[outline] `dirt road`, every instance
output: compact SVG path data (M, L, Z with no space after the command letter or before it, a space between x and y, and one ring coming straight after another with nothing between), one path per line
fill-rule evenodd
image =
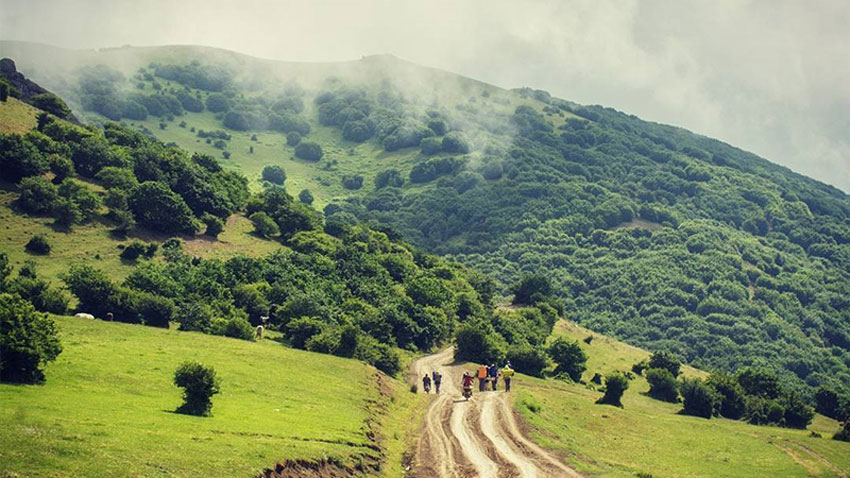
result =
M580 477L580 475L525 437L520 430L501 382L500 391L479 393L475 384L473 398L467 401L461 397L460 384L463 368L453 364L453 348L417 360L412 367L420 389L422 376L436 370L443 374L441 394L433 396L426 413L423 433L417 446L415 477L462 478L477 477L484 478L514 478ZM473 372L471 365L467 370Z

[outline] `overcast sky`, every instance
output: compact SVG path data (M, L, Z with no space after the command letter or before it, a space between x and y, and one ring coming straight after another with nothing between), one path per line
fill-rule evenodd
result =
M649 120L677 125L730 143L850 192L850 0L779 0L699 1L677 0L616 1L380 0L359 1L217 0L0 0L0 39L38 41L70 48L91 48L126 45L198 44L226 48L266 58L309 61L348 60L371 54L390 53L417 63L442 68L506 87L529 86L549 90L553 95L582 103L607 105Z

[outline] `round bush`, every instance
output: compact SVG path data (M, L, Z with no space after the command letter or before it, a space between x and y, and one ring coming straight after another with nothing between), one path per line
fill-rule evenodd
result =
M41 367L54 360L62 351L55 324L46 314L38 313L30 303L15 295L0 294L0 381L19 383L42 383L45 378Z
M306 141L302 141L295 147L295 156L301 159L309 161L319 161L323 156L323 151L321 146L317 143Z
M25 246L26 250L31 253L36 254L46 255L50 253L51 247L47 239L44 235L38 234L30 239Z
M184 389L183 395L184 403L177 409L178 413L200 416L210 416L212 405L211 400L212 396L220 392L220 381L216 376L214 369L197 362L188 361L181 364L176 371L174 377L174 384Z
M262 173L262 178L265 180L278 185L283 185L286 179L286 174L284 168L278 165L268 165L263 168Z

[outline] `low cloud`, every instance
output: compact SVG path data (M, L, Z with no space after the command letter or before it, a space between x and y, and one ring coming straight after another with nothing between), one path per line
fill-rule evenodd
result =
M3 39L35 41L77 49L124 45L199 44L226 48L262 57L286 60L315 61L351 60L373 53L392 53L411 61L449 70L506 87L532 86L573 101L610 106L651 120L685 127L699 133L720 139L850 192L850 4L845 0L824 0L812 3L789 0L726 0L707 2L694 0L600 1L428 1L369 0L356 2L300 1L204 1L0 0L0 34Z

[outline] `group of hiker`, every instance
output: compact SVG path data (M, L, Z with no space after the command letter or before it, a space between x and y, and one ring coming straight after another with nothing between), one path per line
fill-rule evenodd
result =
M442 374L436 371L432 371L431 375L425 374L423 378L423 388L426 393L430 393L432 382L435 388L435 391L438 395L440 392L440 387L442 378Z
M479 366L476 373L472 374L464 371L461 384L464 392L470 394L475 378L479 380L479 393L488 390L488 383L492 391L497 391L500 376L504 382L505 392L511 392L511 380L515 373L509 361L501 369L494 364ZM440 387L442 376L438 371L432 371L431 375L425 374L422 380L424 392L429 394L433 383L436 393L440 393Z

